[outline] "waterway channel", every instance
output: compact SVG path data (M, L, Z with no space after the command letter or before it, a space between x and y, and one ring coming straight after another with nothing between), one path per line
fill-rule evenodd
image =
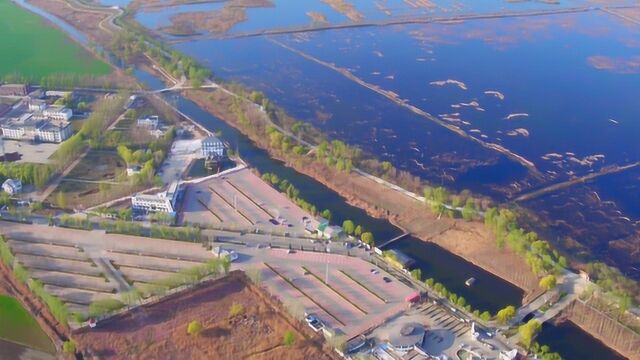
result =
M402 230L385 220L371 217L362 209L349 205L346 200L334 191L310 177L299 173L280 162L271 158L266 151L259 148L244 135L220 119L208 113L192 102L178 95L171 95L169 101L184 113L194 119L210 131L222 131L222 136L243 159L261 173L276 173L281 179L286 179L300 190L301 197L313 204L320 209L330 209L332 213L332 223L339 224L348 219L362 225L364 229L373 233L378 242L385 241L401 234ZM425 278L432 277L449 289L466 298L469 304L476 308L494 313L506 305L520 305L524 292L519 288L432 243L428 243L413 237L409 237L394 243L389 247L399 249L415 259L416 263L415 267L420 268ZM142 71L135 71L136 77L150 88L158 88L162 86L158 79ZM463 282L470 277L475 277L478 281L474 287L466 287Z
M180 110L198 120L204 126L214 131L222 130L223 138L232 144L243 158L260 171L277 173L281 177L287 179L301 191L301 195L321 208L331 208L336 223L348 218L364 226L375 234L377 239L387 239L399 234L401 230L386 221L372 218L362 210L348 205L342 197L311 178L298 173L278 161L271 159L266 152L256 147L242 134L219 119L206 112L193 103L179 96L175 99ZM504 281L433 244L409 237L393 245L415 257L425 277L432 277L454 291L465 297L474 307L482 305L492 308L496 308L521 301L522 293L520 289ZM540 338L541 342L580 337L581 341L569 341L552 344L554 351L558 351L569 359L581 349L587 348L597 341L577 327L553 327L545 326ZM78 31L50 14L38 9L37 13L55 23L77 40ZM148 74L137 71L136 77L151 88L162 86L162 82ZM479 279L478 286L473 289L478 294L465 292L466 288L459 281L467 276L473 276ZM616 359L616 353L600 343L601 359Z

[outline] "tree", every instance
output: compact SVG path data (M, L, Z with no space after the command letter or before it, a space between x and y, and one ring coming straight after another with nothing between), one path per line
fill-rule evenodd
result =
M540 279L539 284L540 288L545 289L543 290L548 291L554 288L557 284L557 280L555 276L556 275L547 275Z
M541 329L541 324L536 320L533 319L526 323L527 324L521 325L518 329L518 333L520 336L520 342L526 349L530 348L532 344L534 339Z
M199 335L202 330L203 326L202 325L199 321L196 320L192 320L188 325L187 331L188 335L196 336Z
M472 220L475 213L475 209L474 208L472 199L468 199L464 207L463 207L461 212L462 214L463 219L467 221L471 221Z
M413 279L420 281L421 281L422 276L421 269L412 269L410 273Z
M330 210L328 209L326 209L321 212L321 216L326 219L330 221L332 217L332 214Z
M363 231L362 227L360 226L362 225L357 225L354 231L354 234L353 235L357 237L361 236L361 235Z
M370 232L363 232L361 236L361 240L366 244L372 246L375 244L373 234Z
M435 280L433 278L429 278L425 280L425 285L430 288L431 288L434 286Z
M283 344L288 347L292 346L295 344L296 340L295 334L291 330L287 330L284 334L283 339Z
M63 352L69 354L75 354L76 350L76 345L73 341L69 340L68 340L63 343Z
M350 220L345 220L343 223L342 227L345 233L352 236L355 230L355 224Z
M244 313L244 309L243 305L235 302L233 303L232 303L229 309L229 318L233 318Z
M491 318L491 314L487 311L485 311L479 315L480 319L484 321L489 321Z
M497 319L500 324L504 324L516 315L516 310L514 306L510 305L506 307L498 311L499 312L495 315Z
M56 201L59 208L65 209L67 206L67 202L65 193L63 191L59 191L56 197Z

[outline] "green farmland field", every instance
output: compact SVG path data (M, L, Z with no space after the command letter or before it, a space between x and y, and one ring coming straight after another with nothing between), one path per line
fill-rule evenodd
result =
M43 19L8 0L0 0L0 67L0 79L10 74L17 74L31 80L37 81L46 76L54 74L70 74L79 76L88 75L98 76L110 73L110 67L105 63L96 59L86 50L71 40L60 30L49 24Z
M0 295L0 338L18 343L39 350L50 353L55 353L55 347L36 321L16 299L10 296Z

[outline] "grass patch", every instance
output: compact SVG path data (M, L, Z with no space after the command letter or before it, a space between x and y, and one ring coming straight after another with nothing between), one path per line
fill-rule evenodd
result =
M0 33L2 37L0 44L0 78L10 74L18 74L34 81L38 81L43 77L55 74L67 74L80 76L91 75L98 76L110 74L111 70L107 64L94 58L90 53L77 44L68 39L64 33L50 25L37 15L30 12L7 0L0 0Z
M0 338L21 344L39 350L50 353L55 353L55 347L36 321L16 299L10 296L0 295L0 325Z

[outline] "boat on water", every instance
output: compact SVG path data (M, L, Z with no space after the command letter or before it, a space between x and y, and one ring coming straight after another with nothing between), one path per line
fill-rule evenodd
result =
M473 277L470 278L465 281L465 285L469 287L473 285L476 281L477 280Z

